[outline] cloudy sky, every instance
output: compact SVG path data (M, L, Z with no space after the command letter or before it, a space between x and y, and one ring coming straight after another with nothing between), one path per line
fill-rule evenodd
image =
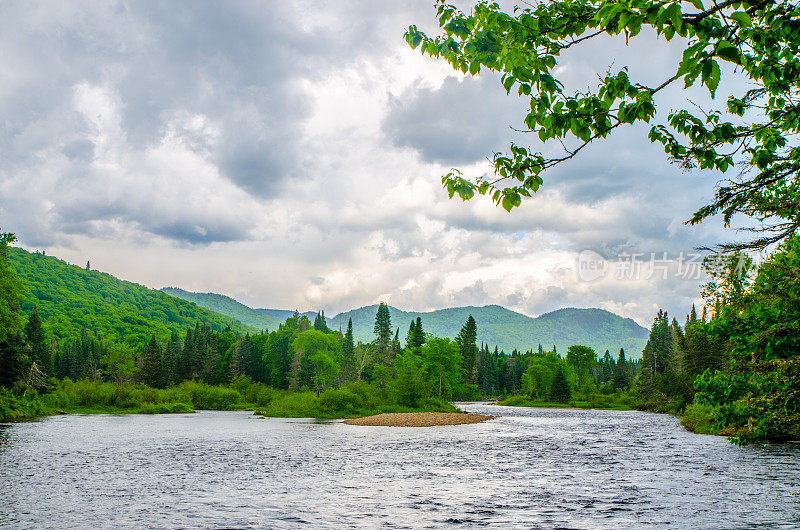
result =
M458 305L499 304L532 316L563 307L601 307L648 325L659 306L681 318L698 295L698 281L690 265L679 262L696 248L732 238L716 223L688 228L682 223L712 195L718 175L699 172L682 173L646 140L646 128L623 130L611 140L585 150L584 156L546 175L542 192L509 215L487 201L448 200L439 178L453 166L472 176L486 172L486 158L513 139L541 150L534 138L510 130L521 126L526 101L505 95L495 74L465 77L407 47L401 36L410 23L436 33L432 1L376 2L369 0L319 2L4 2L0 12L0 229L16 233L23 248L42 251L152 287L175 286L195 291L224 293L254 307L324 309L329 315L382 300L406 310L427 310ZM563 58L559 73L576 90L594 83L597 74L627 66L635 79L655 85L668 77L681 51L647 35L626 47L624 41L603 40ZM685 103L687 95L675 88L659 100L660 116Z

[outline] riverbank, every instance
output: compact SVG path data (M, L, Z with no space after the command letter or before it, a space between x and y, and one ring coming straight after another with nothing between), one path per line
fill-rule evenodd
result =
M505 399L497 402L497 405L507 406L543 408L563 408L586 409L617 410L636 410L635 401L630 395L622 393L608 394L595 394L587 396L582 396L578 399L573 399L566 402L556 402L541 400L536 400L520 395L515 395L509 396Z
M56 383L49 392L40 394L33 390L20 387L15 390L0 388L0 422L15 421L58 414L152 414L193 412L197 410L251 410L257 415L269 417L303 417L325 419L339 419L367 416L385 413L432 412L454 413L459 410L448 402L435 399L425 399L416 407L400 406L388 391L363 382L346 384L337 389L328 389L319 396L310 391L296 392L276 389L244 379L237 380L229 386L216 386L188 381L166 389L158 389L139 384L65 380Z
M496 405L518 407L547 408L555 408L589 410L593 409L602 410L616 410L623 411L632 410L668 414L679 419L681 424L687 431L698 434L726 436L731 436L735 434L734 429L722 430L718 428L714 419L714 410L710 407L693 403L680 411L672 409L655 408L651 406L644 406L636 401L630 394L621 393L607 395L599 394L585 397L589 399L571 400L565 403L531 400L524 396L517 395L509 396L504 400L498 401Z
M494 418L490 415L463 413L465 412L453 413L421 412L423 413L387 413L358 418L344 420L343 423L350 425L365 426L419 427L471 424L479 423Z

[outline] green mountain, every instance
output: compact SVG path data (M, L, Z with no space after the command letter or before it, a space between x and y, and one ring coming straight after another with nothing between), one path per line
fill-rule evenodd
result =
M212 329L223 330L227 327L242 333L257 330L229 316L219 314L197 305L131 282L120 280L108 274L71 265L57 258L12 247L8 249L9 262L22 282L21 307L28 314L36 307L50 332L57 338L61 338L79 335L83 329L101 339L140 344L153 334L164 336L173 331L184 331L198 322L208 324Z
M294 311L292 310L272 309L259 308L252 310L265 315L266 315L277 320L282 323L294 315ZM313 322L318 312L308 311L300 314L306 316Z
M294 310L254 308L245 305L230 297L215 293L199 293L187 291L176 287L163 287L161 291L171 296L191 302L221 314L234 318L247 325L260 329L276 330L279 325L294 315ZM306 316L313 322L317 314L311 310L301 314Z
M214 293L198 293L190 292L174 287L165 287L160 290L173 297L188 301L211 310L217 313L231 317L246 325L262 330L268 329L273 330L277 329L278 325L286 320L294 312L277 310L274 311L289 314L283 318L272 316L263 310L255 310L227 296Z
M451 308L428 312L406 312L390 306L390 312L393 328L400 328L400 338L404 339L412 319L421 317L424 331L443 337L455 337L470 314L475 318L478 329L478 341L497 347L509 353L515 348L519 350L537 349L540 343L547 351L554 346L560 354L565 354L569 346L578 344L590 346L601 355L607 348L616 355L620 347L624 348L629 358L639 358L646 343L649 331L632 320L601 309L587 309L565 308L533 318L496 305L479 307L465 307ZM366 342L374 338L373 328L377 304L342 313L329 320L329 327L346 329L348 319L352 318L355 338Z
M639 358L646 342L649 332L634 321L600 309L562 309L533 318L496 305L480 307L457 307L428 312L408 312L389 306L393 327L400 329L400 338L404 340L411 320L421 316L425 331L443 337L454 337L471 313L478 325L478 341L499 347L509 353L515 348L519 350L537 349L539 344L548 350L555 346L558 352L564 354L569 346L579 344L590 346L601 355L607 348L616 356L620 347L624 348L629 358ZM268 317L280 323L293 315L294 311L275 309L252 309L226 297L209 293L192 293L172 288L164 288L166 292L250 324ZM374 339L373 330L377 304L345 312L327 319L329 328L345 331L348 319L353 318L354 337L364 343ZM317 312L305 312L312 322ZM278 325L266 325L270 329L275 329Z

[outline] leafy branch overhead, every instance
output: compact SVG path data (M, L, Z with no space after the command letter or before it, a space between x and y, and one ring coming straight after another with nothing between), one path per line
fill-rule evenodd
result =
M571 143L561 156L550 157L512 143L508 154L495 153L492 159L494 176L470 180L455 170L441 178L449 195L468 200L477 194L488 195L509 212L541 187L543 172L576 156L586 145L610 135L617 127L643 122L650 125L649 139L662 145L666 154L683 167L729 172L736 165L740 170L737 177L722 182L713 201L699 209L688 222L694 224L719 213L728 225L736 213L753 217L758 223L756 239L742 246L762 248L785 237L800 228L800 193L798 179L800 168L798 89L800 81L800 7L790 1L730 1L719 3L697 0L683 3L677 0L556 0L503 13L497 3L481 1L467 14L440 0L435 4L443 36L429 37L412 25L404 35L408 44L425 54L444 59L455 69L475 76L484 68L499 72L504 90L530 98L530 107L523 124L543 142L554 140ZM648 26L666 40L683 47L682 59L655 86L631 80L626 68L604 75L594 90L569 92L556 73L559 60L570 48L587 44L602 35L624 38L628 44ZM746 77L753 88L728 98L726 112L679 109L669 114L665 123L656 123L656 95L666 87L682 80L684 88L700 83L714 98L722 80L721 63L729 63L736 74Z

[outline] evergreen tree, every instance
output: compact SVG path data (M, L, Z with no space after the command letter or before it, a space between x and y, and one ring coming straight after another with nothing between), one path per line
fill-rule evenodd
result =
M211 335L205 345L202 378L203 382L213 385L218 383L218 375L219 353L217 346L217 341L215 336Z
M173 331L164 349L163 359L164 381L165 385L180 383L182 380L179 370L179 366L181 355L181 345L179 336L177 332Z
M355 345L354 341L352 319L348 318L348 325L342 341L342 360L341 365L342 379L346 381L351 381L356 379L357 363L355 356Z
M231 381L243 374L243 370L242 339L241 337L237 337L236 343L232 352L229 367Z
M324 311L320 311L315 318L314 325L313 323L313 328L324 333L328 333L330 331L327 325L326 320L324 315Z
M555 373L551 384L550 399L556 402L565 403L571 398L571 389L563 367L560 363Z
M415 332L414 336L415 340L414 345L417 348L421 348L425 344L426 340L425 333L422 324L422 319L418 316L416 319Z
M162 388L164 375L161 350L156 341L155 335L152 335L140 359L140 368L139 377L140 381L154 388Z
M264 382L264 380L258 357L255 354L255 350L253 346L253 342L248 332L242 340L241 347L241 362L242 364L241 369L243 374L258 382Z
M376 338L374 342L376 349L377 357L377 361L383 364L389 364L390 358L392 334L391 333L391 319L388 307L383 301L379 305L376 315L374 327L374 331Z
M615 389L627 389L630 385L630 379L628 365L625 354L624 349L620 348L619 355L615 367L613 376L614 386Z
M461 366L465 377L465 381L469 384L475 383L476 369L477 345L477 325L472 315L469 315L468 319L459 332L455 340L459 347L461 358Z
M412 319L410 323L409 329L407 333L406 342L406 347L412 349L416 347L415 340L416 332L416 328L415 321Z
M399 338L399 329L397 327L396 332L391 344L392 356L394 358L400 353L401 349Z

